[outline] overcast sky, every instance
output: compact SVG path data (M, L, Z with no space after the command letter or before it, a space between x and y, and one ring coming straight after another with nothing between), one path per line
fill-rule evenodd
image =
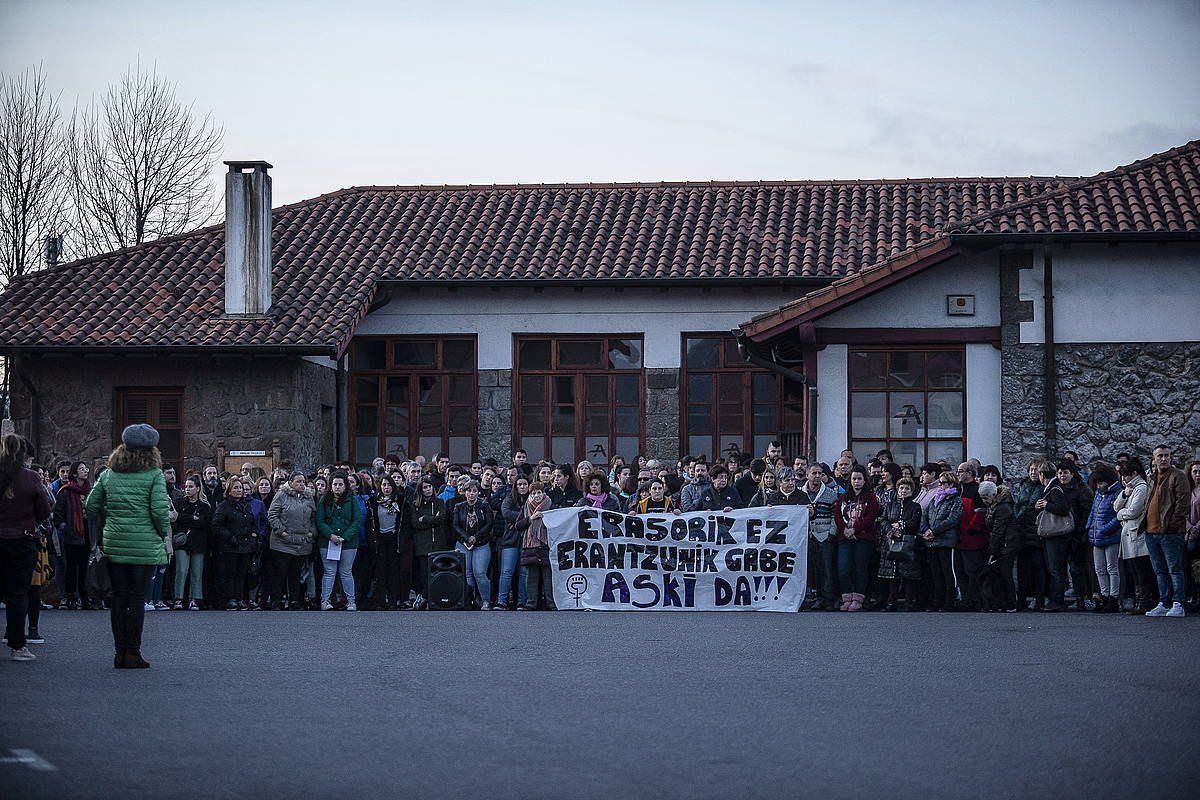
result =
M914 177L936 175L1088 175L1200 137L1200 2L810 2L503 2L375 2L81 2L0 0L0 71L12 72L40 62L68 108L96 93L139 60L178 84L178 95L213 113L226 129L223 158L270 160L277 204L357 184Z

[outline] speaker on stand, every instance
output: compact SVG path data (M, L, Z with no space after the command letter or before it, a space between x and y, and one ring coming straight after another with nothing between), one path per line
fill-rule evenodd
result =
M460 550L432 552L429 556L429 573L427 599L429 610L464 610L467 606L467 587L465 573L465 556Z

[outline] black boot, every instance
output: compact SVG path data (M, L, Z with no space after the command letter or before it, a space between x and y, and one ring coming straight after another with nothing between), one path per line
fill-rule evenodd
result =
M142 658L139 649L130 649L125 651L125 668L138 669L149 668L150 664Z
M114 659L114 668L119 669L125 668L125 656L126 650L123 648L116 648Z

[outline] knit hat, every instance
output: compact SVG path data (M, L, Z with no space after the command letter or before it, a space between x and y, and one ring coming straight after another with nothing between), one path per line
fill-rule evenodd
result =
M149 449L157 446L160 438L158 431L148 424L137 424L126 427L122 433L121 439L125 447L132 449Z

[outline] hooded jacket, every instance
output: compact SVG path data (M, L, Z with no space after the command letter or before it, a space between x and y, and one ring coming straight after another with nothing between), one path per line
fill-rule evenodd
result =
M16 471L11 480L0 475L0 538L11 540L23 538L33 542L36 538L38 526L50 517L52 509L51 496L44 486L38 472L22 468Z
M122 445L110 456L109 467L97 479L85 503L85 513L100 521L102 549L114 564L154 565L167 563L165 537L170 535L170 511L160 458L155 450L127 449Z
M1123 489L1113 500L1113 505L1117 518L1121 523L1121 557L1125 560L1149 555L1145 537L1144 521L1147 510L1149 487L1144 478L1136 476L1129 487L1130 493L1126 496Z
M809 520L809 533L818 542L824 542L831 536L836 536L836 526L833 518L839 501L839 494L835 486L824 484L814 492L808 489L806 483L802 489L808 497L813 510Z
M314 497L312 491L306 487L299 492L295 491L289 483L284 483L276 493L268 512L268 519L270 526L269 549L295 556L310 555L316 536L316 513Z
M985 518L988 537L988 555L994 557L1002 557L1016 554L1024 544L1024 537L1021 526L1017 524L1012 493L1005 485L997 486L997 493L994 501L986 510Z
M1091 510L1086 522L1086 528L1090 544L1097 547L1104 547L1119 543L1121 538L1121 522L1117 517L1113 504L1117 496L1124 490L1120 481L1115 481L1104 490L1095 492Z
M687 512L703 510L702 501L704 494L712 491L712 482L706 475L702 480L694 479L682 488L680 498L680 507L683 512Z
M218 552L244 555L252 553L257 549L257 524L248 497L239 498L227 497L218 504L212 518L212 532L216 540Z
M835 512L834 520L837 528L839 541L846 540L851 532L857 540L875 541L877 532L877 522L881 509L873 492L865 487L856 497L852 497L850 491L843 494Z

